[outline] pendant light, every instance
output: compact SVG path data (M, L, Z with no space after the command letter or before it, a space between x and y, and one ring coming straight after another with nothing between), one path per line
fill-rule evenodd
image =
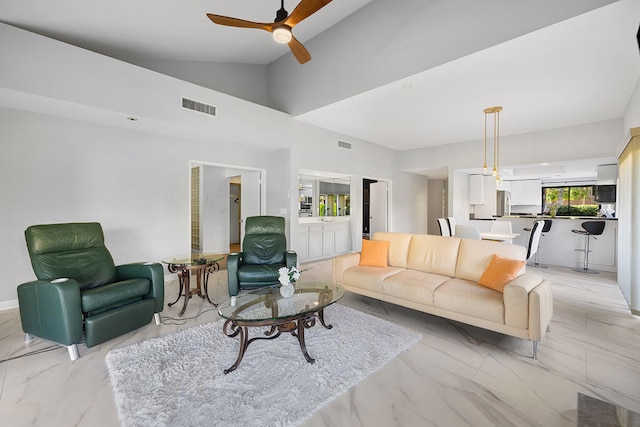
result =
M502 180L499 174L500 139L500 112L504 109L500 106L495 106L484 109L485 118L484 123L484 156L483 173L486 174L488 170L486 162L487 144L487 116L492 113L493 117L493 143L494 165L492 171L492 175L496 177L496 184L499 185Z

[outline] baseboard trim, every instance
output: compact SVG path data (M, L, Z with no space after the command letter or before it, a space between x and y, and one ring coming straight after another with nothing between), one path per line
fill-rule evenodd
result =
M1 301L0 302L0 311L2 311L17 308L19 307L18 301L16 298L15 300Z

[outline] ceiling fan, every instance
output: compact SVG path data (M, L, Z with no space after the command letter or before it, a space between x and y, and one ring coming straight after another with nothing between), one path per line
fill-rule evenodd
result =
M287 43L299 63L303 64L310 60L311 56L305 47L292 35L292 29L299 23L313 14L333 0L301 0L290 16L284 8L284 0L281 0L281 8L277 11L274 23L262 23L244 20L235 18L212 14L206 14L214 23L227 26L246 28L253 28L265 30L273 34L274 40L280 43Z

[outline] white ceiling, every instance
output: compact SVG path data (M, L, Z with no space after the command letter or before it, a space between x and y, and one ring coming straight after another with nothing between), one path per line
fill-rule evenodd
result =
M622 116L634 86L640 74L640 57L636 36L640 15L640 1L632 0L615 3L414 75L297 116L300 120L399 150L404 150L473 140L483 138L484 108L496 105L504 106L501 116L501 135L507 135L547 130L617 118Z
M138 57L143 58L261 64L267 64L289 52L288 46L275 43L269 33L259 30L224 27L212 23L205 14L210 13L261 22L273 22L281 0L212 0L207 2L199 0L110 0L99 5L95 2L84 0L1 0L0 5L0 21L104 54L118 58ZM330 27L372 0L336 0L295 27L294 35L303 43ZM285 9L292 13L299 0L285 0Z
M403 150L480 139L483 131L483 108L502 104L501 135L540 131L621 117L640 72L640 58L636 37L640 14L640 0L621 0L444 64L298 115L296 119L397 150ZM99 9L95 3L84 0L1 0L0 5L0 21L117 58L139 58L268 64L289 53L288 47L272 42L270 34L259 30L228 28L211 23L205 13L212 13L265 22L273 21L280 0L140 0L134 1L112 0ZM313 58L314 44L323 42L322 37L311 40L349 15L361 13L371 0L335 0L294 28L296 37L308 46ZM292 12L298 0L285 0L285 8ZM380 16L374 25L383 25L387 16ZM351 26L354 36L359 29ZM291 66L302 67L293 61Z

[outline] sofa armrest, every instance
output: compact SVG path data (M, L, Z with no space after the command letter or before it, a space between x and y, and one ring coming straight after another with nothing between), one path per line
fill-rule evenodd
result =
M523 329L528 329L529 325L529 303L530 293L536 286L540 285L543 281L542 277L536 274L530 273L525 273L506 284L503 291L503 298L505 310L505 325Z
M132 263L121 265L116 267L116 270L118 281L139 278L145 278L150 280L151 284L150 291L144 298L155 298L155 303L154 312L159 313L163 310L164 300L164 270L161 264L157 263Z
M69 279L59 283L52 283L51 281L39 280L25 283L18 286L17 290L22 327L24 332L42 338L68 346L78 343L82 337L83 322L79 284L75 280Z
M239 268L242 263L242 252L237 253L233 253L229 254L227 260L228 281L228 285L229 297L238 295L240 289L238 277L238 272Z
M529 299L529 338L536 341L541 341L542 337L550 323L553 313L553 296L551 283L545 280L531 291Z
M344 283L344 273L347 269L352 267L358 265L360 261L360 251L355 253L346 254L338 256L333 259L333 283L339 284L340 283Z

